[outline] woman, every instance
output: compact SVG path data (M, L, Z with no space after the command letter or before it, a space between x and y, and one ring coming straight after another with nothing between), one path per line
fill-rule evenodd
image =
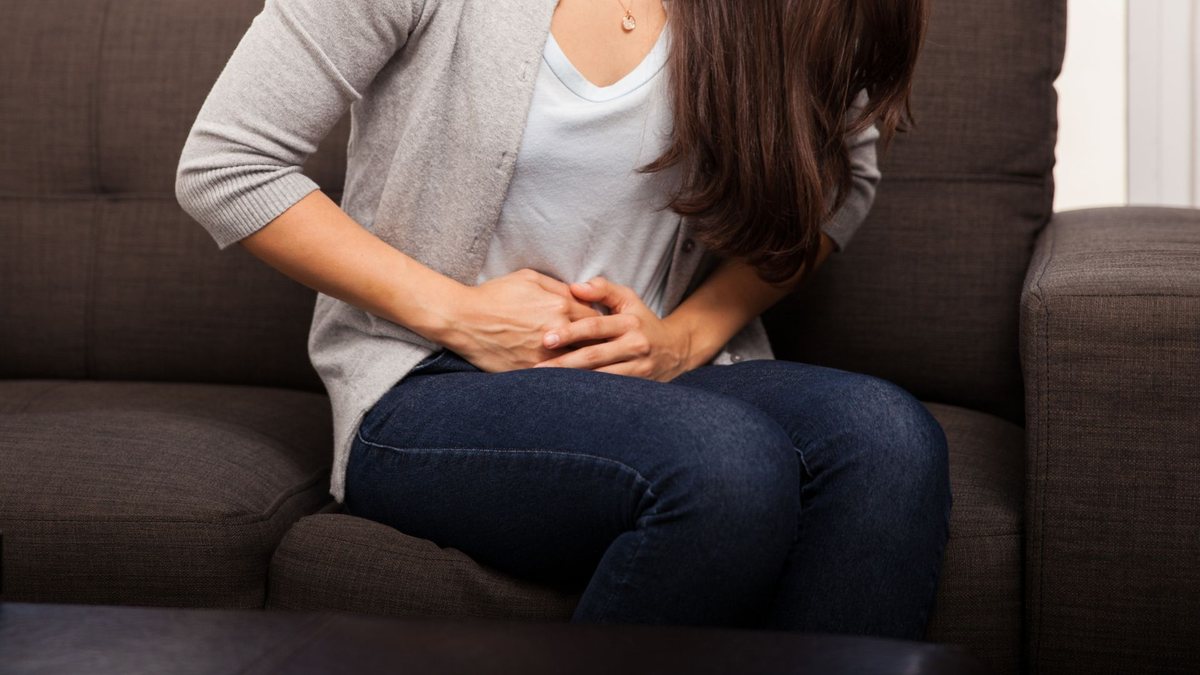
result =
M776 0L772 2L625 0L267 0L211 90L182 150L176 189L180 203L225 248L235 243L318 292L309 353L331 396L335 435L331 492L346 511L462 551L509 574L584 589L572 620L752 626L921 638L933 603L951 507L945 436L924 407L898 386L867 375L774 359L759 316L847 243L874 199L876 139L902 125L925 21L923 0ZM300 168L347 108L352 118L345 190L339 208Z

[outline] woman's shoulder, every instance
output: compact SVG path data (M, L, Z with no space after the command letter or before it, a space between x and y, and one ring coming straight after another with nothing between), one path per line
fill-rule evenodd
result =
M427 40L437 41L470 42L472 49L455 51L459 57L469 54L471 58L501 58L501 53L513 50L521 52L528 48L540 53L558 0L383 0L393 4L393 11L412 11L409 36L421 32ZM371 2L380 0L353 0L357 2Z

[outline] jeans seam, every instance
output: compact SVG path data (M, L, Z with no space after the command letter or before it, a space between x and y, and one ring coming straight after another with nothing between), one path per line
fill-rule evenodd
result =
M636 527L644 518L657 514L660 503L656 498L650 510L643 514L635 521L635 531L638 535L638 542L633 552L623 566L622 574L615 587L622 588L627 588L630 571L633 568L646 540L646 532L645 528ZM610 593L605 597L603 608L599 611L600 616L608 616L608 610L612 603L614 595ZM652 492L647 487L647 492L653 496Z
M810 480L816 477L809 467L806 458L806 452L810 446L814 445L817 441L825 441L829 439L824 436L820 436L810 439L801 446L797 445L791 438L791 435L789 431L788 436L798 456L801 465Z
M527 453L561 455L576 457L585 457L615 465L634 475L644 486L646 493L653 499L657 500L657 495L653 492L650 481L635 468L623 462L607 457L576 451L546 449L542 448L519 448L503 446L497 446L486 448L481 448L474 446L448 446L400 448L368 440L359 429L356 433L357 438L367 446L390 450L396 452L423 451L458 450L485 453Z

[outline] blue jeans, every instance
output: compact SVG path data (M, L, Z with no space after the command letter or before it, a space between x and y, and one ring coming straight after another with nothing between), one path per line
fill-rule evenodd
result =
M344 510L463 552L480 563L521 578L583 591L571 621L754 627L922 639L934 601L949 524L951 501L946 440L942 428L919 401L900 387L876 377L786 360L753 360L695 368L667 382L574 368L528 368L498 373L486 373L449 349L429 355L383 396L362 421L349 457Z

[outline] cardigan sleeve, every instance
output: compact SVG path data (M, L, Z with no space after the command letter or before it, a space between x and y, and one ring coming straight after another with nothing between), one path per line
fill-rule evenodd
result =
M176 175L175 192L180 206L209 232L221 250L258 230L319 186L300 168L350 106L361 97L378 72L406 42L419 16L421 0L266 0L262 11L256 15L227 61L201 107L182 148Z
M878 129L873 125L847 139L852 176L851 190L841 208L827 220L822 229L834 242L839 252L843 251L863 222L873 205L877 186L881 178L877 163L876 142L880 136ZM867 93L864 88L858 95L848 114L852 117L867 104Z

